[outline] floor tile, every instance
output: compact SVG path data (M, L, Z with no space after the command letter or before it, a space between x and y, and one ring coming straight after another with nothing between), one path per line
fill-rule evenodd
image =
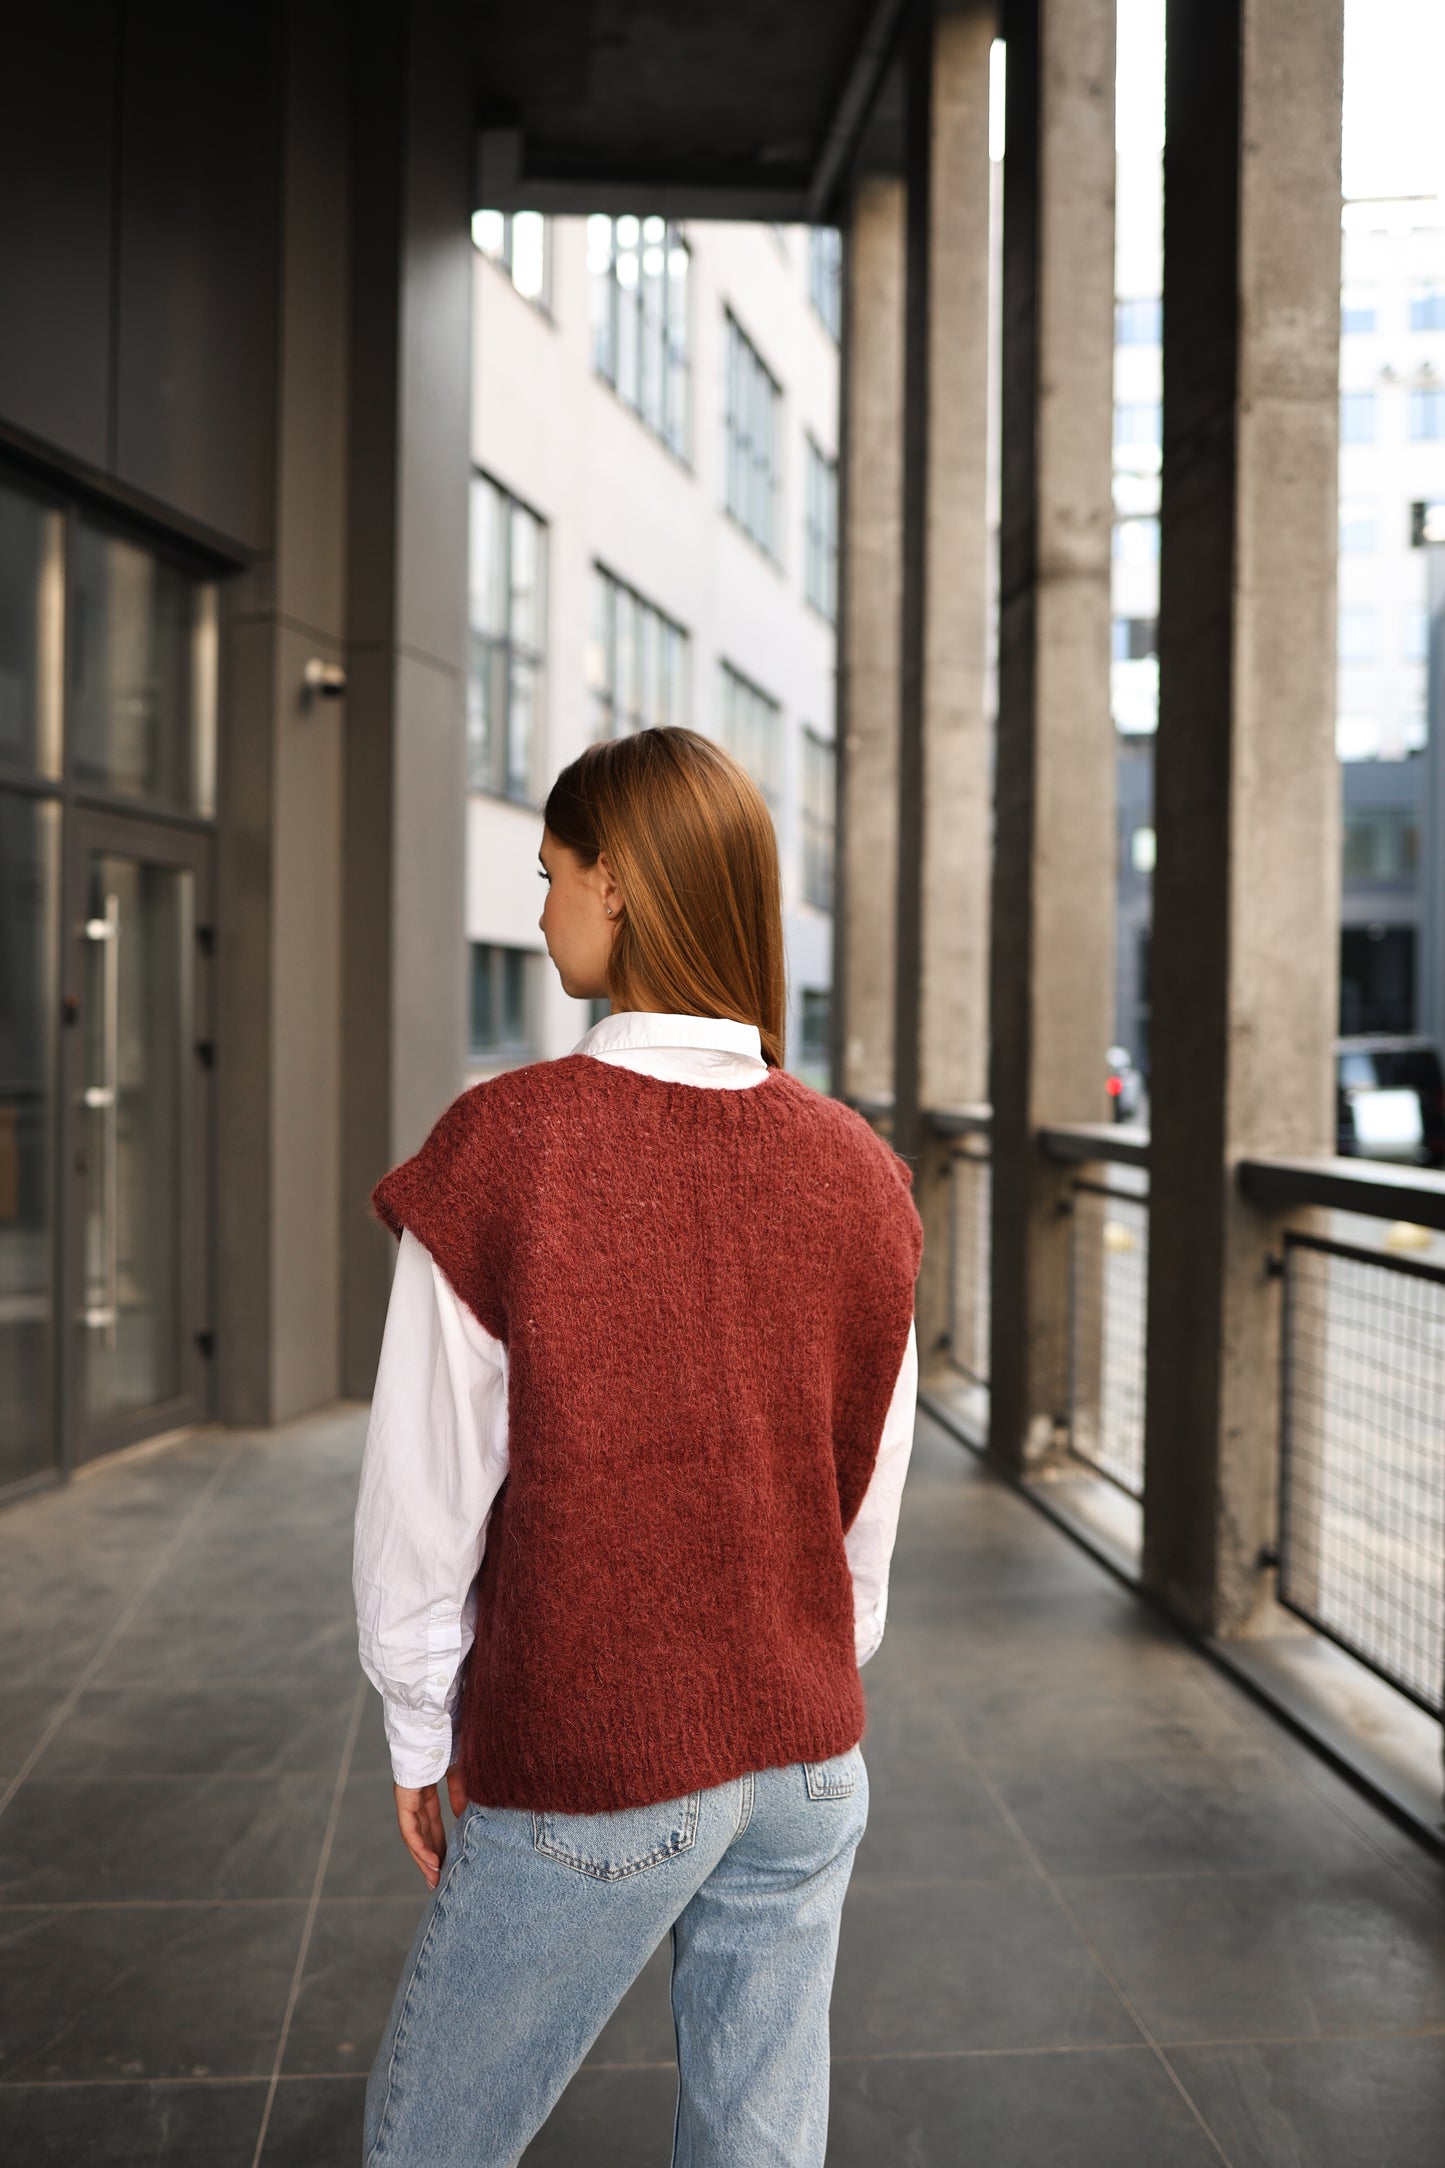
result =
M0 1783L8 1781L24 1764L63 1700L68 1689L58 1684L52 1687L30 1684L0 1688Z
M96 1687L251 1681L264 1683L325 1678L353 1683L359 1673L355 1614L349 1604L330 1613L249 1605L234 1609L199 1601L169 1609L159 1597L150 1598L117 1641L93 1678Z
M1439 2168L1445 2141L1445 2039L1338 2039L1298 2044L1179 2049L1170 2058L1219 2139L1232 2168Z
M1163 2041L1255 2038L1445 2026L1445 1918L1423 1902L1404 1877L1387 1865L1300 1878L1259 1875L1166 1877L1060 1878L1063 1893L1155 2035Z
M228 1778L174 1781L95 1779L54 1782L32 1779L23 1786L0 1821L0 1903L232 1897L283 1898L310 1896L330 1801L330 1782L305 1777Z
M305 1906L294 1903L0 1909L0 2074L8 2080L223 2077L267 2074L273 2063L303 1926Z
M176 2168L250 2168L266 2090L261 2083L190 2083L0 2087L0 2158L7 2168Z
M1244 1755L1148 1761L1095 1758L1069 1765L1066 1783L1054 1761L992 1768L991 1778L1047 1869L1057 1874L1137 1874L1243 1870L1304 1876L1375 1864L1380 1856L1361 1833L1306 1783L1285 1773L1273 1756Z
M1151 2050L1141 2047L1048 2054L1014 2054L835 2062L831 2086L828 2168L1049 2168L1220 2168L1219 2155Z
M1136 2040L1138 2031L1084 1943L1048 1889L1040 1882L962 1883L918 1887L869 1885L861 1881L851 1886L844 1907L832 2010L833 2052L866 2055L889 2051L1114 2044Z
M320 2073L367 2072L372 2064L426 1901L426 1888L417 1875L416 1896L321 1903L317 1909L282 2069L288 2077Z
M331 1779L338 1768L351 1712L352 1684L331 1678L306 1683L292 1680L88 1688L79 1698L35 1768L46 1780L84 1776L169 1777L300 1775Z
M667 2168L671 2154L678 2085L676 2070L616 2071L583 2067L574 2077L543 2128L522 2155L522 2168L613 2168Z
M284 2079L277 2087L261 2158L261 2168L359 2168L362 2160L365 2075L357 2077Z

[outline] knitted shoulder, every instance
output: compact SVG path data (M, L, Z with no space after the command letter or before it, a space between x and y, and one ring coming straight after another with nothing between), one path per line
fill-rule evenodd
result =
M459 1093L440 1114L418 1150L388 1170L372 1190L369 1201L370 1213L398 1236L406 1225L437 1254L436 1226L448 1222L460 1230L486 1200L496 1202L516 1147L525 1137L535 1117L536 1089L528 1083L529 1073L549 1066L538 1062L479 1082Z
M835 1159L856 1169L862 1178L882 1179L887 1187L912 1188L913 1168L872 1126L859 1111L790 1074L789 1082L794 1088L793 1096L800 1113Z

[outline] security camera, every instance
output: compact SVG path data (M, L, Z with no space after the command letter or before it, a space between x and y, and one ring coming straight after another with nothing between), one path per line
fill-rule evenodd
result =
M302 678L307 698L319 697L329 699L340 699L348 689L346 671L339 665L328 664L314 656L307 661Z

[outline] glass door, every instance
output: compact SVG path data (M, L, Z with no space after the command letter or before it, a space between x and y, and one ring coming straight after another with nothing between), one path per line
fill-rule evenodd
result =
M68 1135L61 1168L65 1190L65 1283L71 1354L62 1371L62 1425L70 1464L206 1415L209 1396L209 1246L206 1219L210 1065L210 854L207 839L178 827L76 808L69 837L63 1042Z

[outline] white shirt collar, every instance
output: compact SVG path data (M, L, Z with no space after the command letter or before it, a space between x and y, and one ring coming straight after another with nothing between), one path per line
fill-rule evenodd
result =
M759 1029L755 1024L728 1018L714 1018L688 1013L624 1011L609 1014L591 1025L571 1052L594 1055L652 1047L713 1049L763 1060Z

